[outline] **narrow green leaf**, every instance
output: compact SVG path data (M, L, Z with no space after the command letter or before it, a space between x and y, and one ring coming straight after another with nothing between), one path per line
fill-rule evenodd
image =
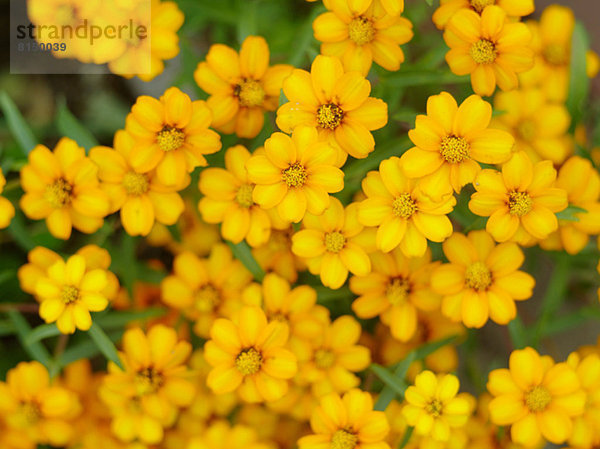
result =
M403 449L408 443L413 433L414 429L413 427L407 427L407 428L400 443L398 447L398 449Z
M433 4L433 0L426 0L427 4L430 6L434 5Z
M232 251L234 256L241 261L244 265L252 274L255 279L260 282L264 277L265 273L253 256L250 248L247 243L243 241L237 244L234 244L228 241L227 243L230 247Z
M32 344L44 339L61 335L61 333L58 329L55 323L49 324L43 324L33 329L27 336L25 340L26 344Z
M24 154L27 155L35 146L37 144L37 140L27 123L14 103L5 91L0 91L0 105L7 121L8 126L11 132L22 149Z
M418 360L424 359L439 349L455 341L459 337L456 335L452 335L452 336L420 346L414 350L415 354L415 359Z
M386 369L380 365L376 364L371 364L370 369L389 387L399 396L403 396L405 391L408 386L404 380L400 378L395 376Z
M600 321L600 308L596 305L593 306L583 307L569 314L562 315L548 323L542 331L541 338L544 338L559 333L563 332L581 325L591 320Z
M162 316L167 312L167 308L153 307L154 308L149 308L139 311L112 311L105 314L94 316L94 322L104 329L113 329L123 327L134 321L145 320Z
M560 212L556 213L557 219L562 220L578 222L579 218L574 214L580 213L584 213L589 212L585 209L574 205L569 205L567 208Z
M86 127L80 123L78 119L72 114L68 107L63 97L58 102L56 121L56 125L58 130L61 134L74 140L81 146L88 150L93 147L99 145L98 141Z
M29 356L38 361L49 368L51 363L51 358L47 349L39 341L32 343L27 343L27 337L31 332L31 328L28 322L21 314L21 313L15 310L9 310L7 313L16 330L19 341Z
M300 67L305 60L308 60L306 54L311 45L315 40L313 36L313 23L315 18L320 14L325 11L324 7L321 5L314 9L301 26L297 34L298 38L293 43L291 47L292 51L288 60L289 64L295 67Z
M586 58L586 54L589 48L589 37L583 24L578 20L575 25L572 38L570 68L569 92L566 104L572 118L571 130L574 130L576 125L580 122L583 116L590 89L590 81L587 76L586 69L587 65Z
M527 345L527 333L524 325L522 321L518 315L516 318L509 322L507 326L509 333L514 349L524 349Z
M59 367L63 367L78 360L85 358L90 359L98 355L100 352L99 348L93 340L87 339L70 347L61 355L57 361ZM120 340L124 332L122 328L121 329L107 333L109 339L113 342Z
M36 245L36 243L33 239L30 232L26 229L25 224L25 218L22 212L18 209L15 209L15 214L7 230L14 240L17 245L27 252L33 249Z
M10 320L1 320L0 323L0 336L12 335L12 334L16 333L16 328L12 321Z
M118 366L123 369L123 366L118 354L117 350L115 346L111 340L97 323L93 322L91 327L88 332L91 338L94 342L102 354L108 359L114 363Z

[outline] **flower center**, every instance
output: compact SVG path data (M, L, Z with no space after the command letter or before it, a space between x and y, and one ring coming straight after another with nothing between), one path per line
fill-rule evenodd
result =
M197 311L204 312L211 312L219 302L220 298L219 292L211 285L206 285L201 287L200 287L195 296L195 307Z
M495 0L470 0L471 7L476 11L481 14L485 8L486 7L495 4Z
M128 195L137 196L141 195L147 192L149 188L149 184L147 176L144 174L136 173L132 171L128 171L123 178L122 184Z
M560 66L566 65L569 60L567 49L563 45L554 43L555 44L549 44L544 47L542 51L543 58L551 65Z
M236 368L241 374L246 375L251 375L257 373L261 368L263 359L261 353L254 348L250 347L245 349L240 352L236 358L235 363Z
M528 142L533 141L536 136L536 126L533 120L527 120L524 120L518 125L517 130L518 135L524 140Z
M288 187L302 187L307 179L307 175L306 170L304 166L298 162L295 162L286 169L282 171L282 180L286 183Z
M140 395L155 393L160 387L163 383L164 380L162 375L152 367L147 367L142 369L136 374L135 381L137 392Z
M536 413L544 411L551 402L552 397L549 391L544 387L540 385L535 387L531 390L525 395L525 403L528 408L531 412Z
M509 198L508 205L510 214L519 216L520 217L530 212L532 208L533 202L531 198L527 192L509 192Z
M317 111L317 123L321 128L334 130L339 126L343 118L344 114L343 110L338 106L332 103L328 103L320 106Z
M363 16L360 16L355 18L350 22L348 30L350 39L358 45L364 45L370 43L374 38L376 30L371 20Z
M475 262L467 267L465 274L465 278L467 287L480 291L485 290L492 284L492 276L490 271L484 263L480 262Z
M76 302L79 300L79 289L73 286L68 285L64 285L61 291L61 299L64 303L69 304Z
M432 399L425 407L426 412L434 417L438 417L442 414L443 406L442 402L440 400L436 399Z
M337 253L341 251L345 247L346 239L342 233L338 231L333 231L335 232L326 233L324 239L325 247L328 252Z
M42 416L40 407L37 403L33 402L27 402L22 404L21 411L25 419L28 423L33 424L37 423Z
M332 436L330 445L330 449L354 449L358 443L358 438L355 434L348 431L344 429L338 429Z
M254 80L251 79L245 80L235 86L234 93L239 99L241 106L250 107L260 106L263 104L265 93L260 83Z
M451 136L447 136L442 141L440 147L440 152L445 161L451 163L459 163L469 158L469 151L470 147L468 142L463 137Z
M71 203L72 197L72 193L73 187L65 179L61 178L56 180L53 184L47 185L44 196L46 200L50 203L53 208L60 208Z
M160 149L167 152L179 149L183 144L185 140L185 136L184 132L180 129L169 126L166 126L157 134L156 139Z
M388 284L386 290L386 295L389 301L393 305L397 305L401 304L405 302L409 294L411 286L408 279L397 277L399 278L393 278Z
M496 60L497 56L497 50L494 43L486 39L480 39L480 40L471 45L470 52L471 56L474 61L478 64L491 64Z
M398 217L406 219L409 219L417 209L417 205L409 193L403 193L394 200L392 204L393 214Z
M315 361L315 365L320 369L327 369L333 366L335 361L335 356L333 352L326 349L321 349L316 350L314 357Z
M253 185L248 184L244 184L240 186L240 187L236 195L235 200L241 207L246 208L250 208L254 204L252 195L253 191Z

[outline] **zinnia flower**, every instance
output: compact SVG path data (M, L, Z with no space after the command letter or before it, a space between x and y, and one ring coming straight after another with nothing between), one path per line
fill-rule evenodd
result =
M518 18L526 16L533 13L535 9L534 0L441 0L439 8L434 13L432 19L438 29L444 30L449 20L453 17L455 13L463 9L470 9L479 14L483 13L487 6L496 5L503 9L510 18Z

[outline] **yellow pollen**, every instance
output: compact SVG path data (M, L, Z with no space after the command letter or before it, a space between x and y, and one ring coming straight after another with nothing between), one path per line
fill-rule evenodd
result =
M474 61L478 64L489 64L493 63L496 59L498 55L497 50L494 43L483 38L471 45L470 52L471 56Z
M549 44L544 47L542 51L542 54L545 60L551 65L557 66L561 66L566 65L569 61L569 56L567 50L563 45L554 43L555 44Z
M412 216L417 209L417 205L409 193L403 193L393 200L392 206L393 214L398 217L408 219Z
M44 196L46 200L50 203L53 208L60 208L71 203L72 197L72 192L73 188L64 178L59 178L52 184L51 184L46 187Z
M220 296L218 290L211 285L205 285L200 287L195 296L195 307L197 311L204 312L209 312L213 311L215 307L220 301Z
M425 408L426 412L434 417L439 417L442 413L443 409L443 405L442 402L437 399L433 399L427 404L426 404Z
M317 123L321 128L334 130L339 126L343 118L344 114L343 110L338 106L332 103L328 103L320 106L317 111Z
M330 449L353 449L357 446L358 442L358 438L355 434L348 431L344 429L340 429L335 432L332 437L330 445Z
M137 196L141 195L147 192L149 188L149 184L147 176L144 174L137 173L130 171L124 175L123 179L122 184L128 195Z
M253 185L244 184L240 186L240 187L236 195L235 200L241 207L246 208L250 208L254 204L252 195L253 191Z
M447 136L441 141L440 152L445 161L449 163L460 163L469 158L470 145L463 137L451 136Z
M358 45L364 45L369 43L373 40L375 36L376 30L371 20L363 16L358 16L351 21L348 27L348 31L350 39Z
M403 304L407 299L410 292L411 287L408 279L398 277L390 280L387 286L386 291L386 295L389 301L392 305L396 305Z
M288 187L302 187L306 181L307 177L306 169L303 165L298 162L295 162L286 169L282 171L282 180L286 183Z
M486 7L495 4L495 0L470 0L471 7L476 11L481 14L485 8Z
M531 211L533 205L533 201L527 192L510 192L509 195L509 199L508 203L509 211L511 215L516 215L520 217L525 215Z
M518 135L525 141L529 142L535 139L537 132L536 126L533 120L528 119L524 120L518 125L517 130Z
M163 376L153 368L149 367L139 370L135 378L136 389L138 394L142 395L151 393L155 393L160 387L163 383Z
M269 321L276 321L288 323L288 319L285 313L280 311L277 312L269 313L267 313L267 314Z
M320 369L327 369L333 366L335 362L335 355L332 351L325 349L321 348L321 349L316 350L314 357L315 361L315 365Z
M261 368L263 359L261 353L254 348L250 347L242 350L237 356L235 361L235 365L238 371L243 375L251 375L257 373Z
M61 299L64 303L69 304L76 302L79 300L79 289L73 286L68 285L64 285L61 291Z
M235 86L234 93L239 99L241 106L250 107L260 106L264 103L265 92L259 82L249 79L250 80L245 80Z
M338 231L333 232L325 233L324 242L327 251L334 253L339 253L344 247L346 243L346 239L342 233Z
M165 126L156 136L156 140L158 144L160 149L167 152L179 149L183 144L185 140L185 135L183 131L177 128L169 126Z
M37 403L33 402L27 402L22 404L21 409L26 421L31 424L37 423L41 416L41 412L40 407Z
M474 289L478 291L485 290L492 284L492 276L490 271L486 265L482 262L476 262L466 267L465 278L465 282L467 287Z
M540 385L535 387L528 392L525 396L525 404L531 412L536 413L544 411L550 403L552 399L550 392L544 387Z

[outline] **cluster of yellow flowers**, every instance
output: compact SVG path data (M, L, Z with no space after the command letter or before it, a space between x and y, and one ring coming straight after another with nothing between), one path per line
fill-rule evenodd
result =
M408 135L413 147L382 156L372 133L388 124L388 104L372 95L372 62L388 71L398 71L405 58L401 46L413 38L412 24L403 16L404 0L323 0L326 10L313 21L314 36L322 45L309 70L271 63L268 43L261 36L247 36L239 51L222 44L212 45L192 76L209 98L195 101L175 86L159 97L139 96L110 147L96 146L88 151L64 136L53 149L37 144L20 171L20 208L30 220L44 220L52 237L75 242L73 228L85 234L118 231L118 220L104 220L119 211L122 231L164 251L162 260L172 260L168 275L153 285L136 280L132 288L121 287L108 251L93 242L65 256L42 246L34 247L17 273L21 289L35 298L42 321L55 324L65 345L68 333L95 330L94 312L164 307L165 315L145 323L133 322L124 330L116 359L104 370L85 358L67 365L61 373L36 361L18 363L0 384L0 448L33 449L39 444L72 449L391 449L537 448L548 442L580 449L600 447L600 345L580 347L561 363L531 347L515 350L489 374L486 391L477 396L459 391L457 339L491 321L506 326L518 316L515 302L531 299L536 281L523 267L526 247L580 254L600 229L600 172L592 160L576 153L566 101L569 83L570 46L575 20L569 8L550 6L538 21L520 21L534 11L533 0L443 0L432 18L449 48L445 61L456 75L470 75L473 93L461 102L447 91L430 96ZM176 32L184 19L174 3L152 0L152 34L163 41L152 52L152 79L177 52ZM29 0L33 20L77 20L74 0ZM222 134L252 140L264 130L265 116L279 127L254 149L246 139L222 151L224 163L207 167L221 147ZM345 178L348 158L371 161L358 188ZM133 42L108 62L122 72L139 50ZM449 215L463 204L480 221L465 229ZM16 211L11 203L0 196L0 229L8 226ZM102 64L105 54L69 55ZM7 182L0 171L0 194Z

